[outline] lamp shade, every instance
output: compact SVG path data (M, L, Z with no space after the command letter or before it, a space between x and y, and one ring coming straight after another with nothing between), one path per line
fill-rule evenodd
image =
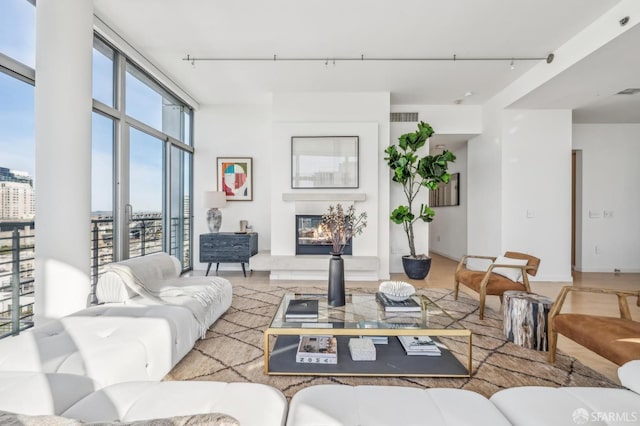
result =
M203 207L208 208L220 208L226 206L226 193L219 191L206 191L204 194L203 203Z

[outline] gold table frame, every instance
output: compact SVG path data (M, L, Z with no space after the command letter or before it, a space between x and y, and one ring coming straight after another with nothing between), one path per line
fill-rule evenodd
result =
M421 312L415 318L421 317L422 328L362 328L350 327L338 328L302 327L302 323L293 323L284 321L285 302L292 298L306 298L311 297L326 301L326 295L318 294L308 294L286 293L282 298L278 307L264 333L264 375L302 375L325 376L360 376L427 377L472 377L472 334L471 330L464 328L445 311L425 296L414 296L414 299L421 304ZM331 372L327 373L311 372L275 372L270 370L270 337L302 335L330 335L337 336L403 336L462 337L467 339L467 374L422 374L410 373L406 374L390 373L349 373ZM435 310L441 311L439 313L448 317L456 328L430 328L425 325L428 312ZM354 297L370 296L375 301L375 295L366 293L347 294L347 306ZM324 306L327 310L340 313L343 307L334 307ZM383 308L378 305L378 312L384 312ZM280 319L283 323L276 327ZM301 324L298 326L285 324ZM308 321L309 324L315 321ZM463 363L458 360L463 367Z

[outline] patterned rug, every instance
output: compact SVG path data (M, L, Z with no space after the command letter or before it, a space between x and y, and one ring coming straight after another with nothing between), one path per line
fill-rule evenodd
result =
M268 286L239 286L235 285L232 307L210 328L205 338L197 342L195 346L167 376L164 380L207 380L233 382L251 382L268 384L279 389L289 398L300 389L317 384L386 385L422 387L446 387L472 390L488 397L502 389L526 385L549 386L583 386L618 387L615 383L569 356L558 351L555 364L551 365L546 361L547 353L523 348L505 340L502 332L502 313L486 308L484 321L478 319L478 301L462 294L456 302L450 289L420 289L417 293L426 295L473 333L473 373L471 378L330 377L314 376L268 376L263 373L263 331L268 325L284 293L293 291L322 293L326 288L307 287L299 288ZM371 292L376 290L368 289L348 288L354 292ZM447 342L454 355L456 351L455 343ZM456 354L462 361L467 357L462 354Z

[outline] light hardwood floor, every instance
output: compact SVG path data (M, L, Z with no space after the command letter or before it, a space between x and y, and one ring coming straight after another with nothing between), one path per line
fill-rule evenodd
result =
M579 293L570 293L563 307L563 312L586 312L600 315L619 316L617 297L609 295L598 295ZM599 287L617 289L640 290L640 274L588 273L574 272L574 286L587 287ZM411 282L415 287L432 288L453 288L453 278L457 263L442 256L432 255L432 268L426 280L418 281L409 279L403 274L392 274L391 279ZM573 356L588 366L619 383L617 376L617 365L595 354L563 336L559 336L558 348L564 352ZM228 279L234 284L257 285L295 286L312 285L326 285L326 281L270 281L268 272L253 271L244 278L241 271L228 271L220 270L219 275ZM532 291L546 296L554 300L562 287L570 284L557 282L531 282ZM629 299L631 315L635 320L640 320L640 307L636 306L635 300ZM501 308L499 297L489 296L487 300L487 306L497 309ZM377 287L378 282L359 282L348 282L347 286L352 285ZM469 290L464 286L460 286L460 290L464 291L477 299L477 293ZM195 271L193 275L204 274L204 271Z

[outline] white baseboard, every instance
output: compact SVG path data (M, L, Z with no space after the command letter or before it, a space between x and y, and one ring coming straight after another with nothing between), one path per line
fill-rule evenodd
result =
M529 277L530 282L554 282L573 283L573 277L570 275L538 275L534 277Z
M581 267L575 266L575 270L579 272L594 273L611 273L611 274L615 273L614 268L604 267ZM621 270L617 273L640 273L640 268L627 268L621 267L623 268L616 268Z
M460 261L461 257L458 257L445 253L435 250L430 249L430 251L428 252L444 257L453 261L458 262Z

